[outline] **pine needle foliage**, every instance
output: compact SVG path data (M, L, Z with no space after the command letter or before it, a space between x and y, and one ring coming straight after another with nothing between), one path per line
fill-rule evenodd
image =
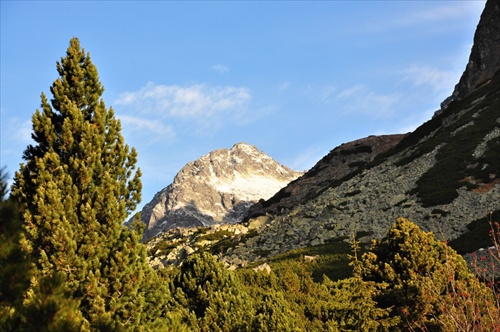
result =
M151 319L147 314L147 290L154 288L145 284L151 271L147 265L145 249L139 242L139 229L127 229L121 225L130 212L134 210L141 197L140 169L136 169L137 151L126 144L121 133L121 125L112 108L107 108L102 97L104 89L99 80L97 69L76 38L72 38L65 56L56 65L59 76L50 88L53 98L49 101L43 92L41 96L41 108L36 111L32 119L34 144L28 146L23 155L25 162L16 174L12 194L19 203L23 213L24 231L21 241L23 249L31 258L35 267L29 291L30 297L36 300L51 283L62 288L60 293L68 297L82 314L80 329L115 330L137 330L140 325L143 329Z
M374 282L380 290L372 295L379 307L391 309L393 317L398 319L400 323L397 329L409 331L419 330L430 331L449 331L458 317L468 317L463 321L470 321L472 325L486 327L476 331L494 330L498 320L498 312L493 304L493 294L490 289L480 282L468 267L464 259L442 241L436 240L433 233L422 231L418 226L400 217L382 240L375 240L369 252L363 254L362 259L356 266L356 270L360 277L367 282ZM469 300L457 301L468 294ZM466 331L471 329L456 328Z

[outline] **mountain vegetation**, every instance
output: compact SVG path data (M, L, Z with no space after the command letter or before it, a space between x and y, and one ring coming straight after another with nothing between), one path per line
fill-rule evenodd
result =
M50 87L52 98L41 95L41 107L33 116L33 145L28 146L9 193L7 171L0 168L0 331L500 331L500 297L498 277L500 262L500 219L498 206L500 77L498 68L482 82L475 82L467 95L458 94L436 116L408 135L381 137L359 141L335 150L310 172L256 207L244 223L172 229L142 244L143 226L138 215L125 225L125 220L141 199L140 170L136 168L137 152L126 144L113 109L105 106L97 70L77 38L71 38L66 54L57 64L58 77ZM328 180L328 165L348 156L352 158L341 177ZM494 18L499 6L488 0L483 17ZM490 246L472 259L463 258L481 246ZM491 205L487 218L476 212ZM414 222L396 215L411 215L418 219ZM296 192L303 198L297 201L289 198Z

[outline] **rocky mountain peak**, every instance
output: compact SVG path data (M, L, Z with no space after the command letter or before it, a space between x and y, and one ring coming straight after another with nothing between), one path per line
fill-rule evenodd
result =
M470 56L465 70L459 82L455 87L451 96L444 100L441 106L441 111L447 108L453 101L461 99L475 90L482 85L487 84L490 80L500 68L500 2L497 0L488 0L486 3L474 36L474 41Z
M205 226L222 223L236 223L243 219L249 206L261 199L267 199L302 174L280 164L254 146L244 143L237 143L230 149L223 148L211 152L194 161L187 163L175 176L173 183L157 193L151 202L145 205L141 213L141 218L147 227L144 234L144 240L155 236L161 232L176 227L184 227Z

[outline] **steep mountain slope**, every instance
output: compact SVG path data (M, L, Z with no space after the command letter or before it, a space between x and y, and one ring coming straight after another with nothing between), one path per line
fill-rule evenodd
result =
M147 240L163 231L176 227L187 227L204 226L221 223L233 223L241 221L246 214L248 207L260 199L267 199L303 173L293 171L278 163L270 157L253 146L243 143L235 144L231 149L222 149L211 152L184 166L175 177L173 183L156 194L152 201L145 205L141 213L141 219L147 225L143 238Z
M393 135L371 136L342 144L334 149L301 177L291 183L282 189L270 199L266 201L261 201L252 206L249 210L248 215L249 217L261 215L268 213L275 214L284 209L288 209L312 197L314 197L321 191L330 186L336 181L355 171L371 162L377 155L388 150L396 145L406 135L402 134Z

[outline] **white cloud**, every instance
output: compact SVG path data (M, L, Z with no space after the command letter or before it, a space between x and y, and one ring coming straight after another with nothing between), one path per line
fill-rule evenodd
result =
M337 88L332 85L328 85L323 87L319 90L319 93L320 97L323 101L327 101L333 94L336 90L336 89Z
M338 99L343 101L345 104L344 108L346 111L369 115L377 118L390 116L395 111L393 106L397 104L400 98L397 94L392 94L386 95L377 93L369 90L367 86L360 84L342 91L337 95Z
M428 66L416 65L412 65L407 69L403 71L404 76L405 74L404 80L410 81L417 86L427 85L432 87L435 92L439 92L444 90L448 91L458 80L461 74L455 72L443 70L434 67Z
M217 64L212 66L212 69L222 74L227 73L225 72L229 72L229 68L226 66L219 64Z
M155 130L173 129L177 132L194 132L204 136L211 135L228 124L235 125L247 124L257 118L258 110L249 111L249 104L252 99L249 89L244 87L224 86L212 86L204 84L195 84L187 86L169 85L157 85L150 82L138 90L121 94L114 104L121 114L121 118L133 125L136 131L138 127L149 128L149 132L155 133ZM151 119L151 122L146 122L141 119Z
M340 98L348 98L352 96L353 95L357 94L361 91L365 90L366 88L366 86L361 84L359 84L347 89L345 89L339 93L337 97Z
M146 146L160 142L163 144L170 144L174 142L176 138L176 133L173 126L164 124L160 119L147 119L143 117L132 116L130 115L119 114L117 115L122 125L122 132L127 141L130 140L130 141L134 147L143 149Z
M221 86L211 87L203 84L199 84L183 87L175 85L156 85L150 82L136 92L127 92L122 94L119 99L114 102L118 105L129 106L142 113L147 113L165 117L190 118L198 119L201 117L209 117L223 113L232 112L236 110L240 110L248 104L251 98L249 89L243 87Z
M312 98L315 102L326 103L330 102L332 97L337 89L334 85L330 84L317 85L309 84L302 91L303 95L307 96L308 98Z
M121 122L129 127L134 128L134 130L141 130L160 135L168 136L173 137L175 136L175 132L171 126L166 126L162 123L158 121L154 120L150 120L142 118L125 115L120 115L119 118Z

